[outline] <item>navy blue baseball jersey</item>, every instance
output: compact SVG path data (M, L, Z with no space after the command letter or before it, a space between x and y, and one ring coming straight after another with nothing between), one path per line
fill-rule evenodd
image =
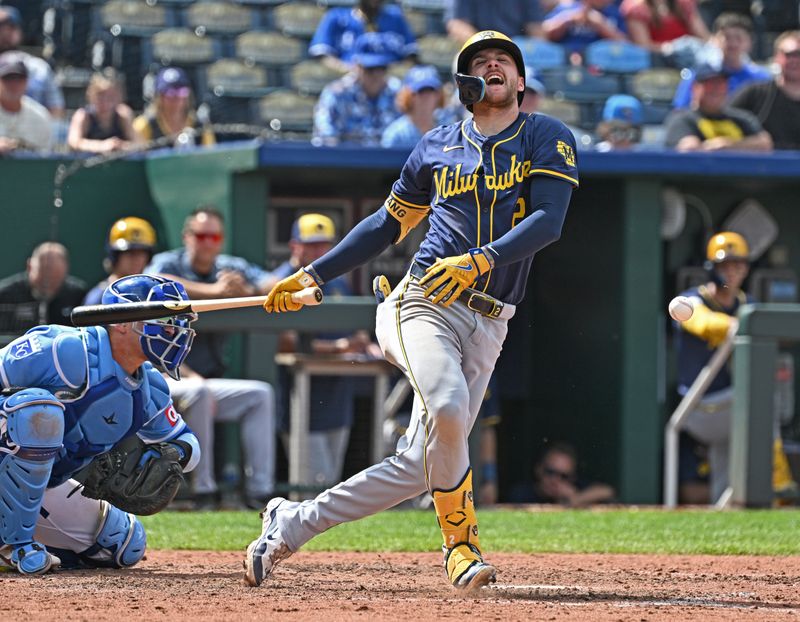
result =
M685 290L680 295L691 299L694 305L696 317L694 322L673 322L676 329L676 342L678 366L678 391L680 395L685 395L699 374L715 353L719 341L723 340L724 334L713 334L713 326L718 323L704 322L698 324L697 319L703 317L703 311L723 313L734 318L743 304L751 303L756 300L742 292L730 308L723 308L712 296L705 285ZM720 370L709 386L707 392L711 393L728 388L732 385L731 364L729 360Z
M422 138L408 159L384 206L390 212L407 209L428 211L429 231L414 259L426 269L438 258L462 255L472 248L490 244L511 230L531 213L531 178L538 175L554 177L578 186L574 137L562 122L546 115L520 113L516 121L500 133L490 137L480 135L471 119L433 129ZM522 300L533 256L505 266L499 266L479 278L473 287L507 303L516 304Z

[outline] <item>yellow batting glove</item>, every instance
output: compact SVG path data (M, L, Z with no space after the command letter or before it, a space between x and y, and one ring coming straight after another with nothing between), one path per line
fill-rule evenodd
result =
M269 293L263 305L264 310L269 313L273 312L280 313L290 311L299 311L305 304L292 300L292 294L308 287L322 285L312 274L314 272L310 265L305 268L302 268L292 275L282 280L275 284Z
M444 258L440 258L426 270L426 274L418 283L425 288L425 296L432 299L433 303L448 307L456 300L465 289L473 284L478 278L494 267L494 260L490 251L479 248L473 248L463 255Z

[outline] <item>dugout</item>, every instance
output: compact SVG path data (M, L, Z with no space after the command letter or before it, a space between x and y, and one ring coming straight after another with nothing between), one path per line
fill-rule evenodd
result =
M755 198L779 224L778 239L788 269L800 273L800 214L794 205L800 189L800 155L788 152L769 155L642 153L578 153L581 187L574 197L562 239L536 258L526 301L514 319L498 369L504 421L500 430L501 489L526 475L532 458L547 440L569 440L577 446L584 471L617 487L622 502L655 503L660 502L662 431L672 400L670 335L665 305L675 292L678 272L685 265L701 265L707 217L690 206L680 233L668 242L662 238L662 191L666 185L700 201L717 228L745 198ZM182 218L200 203L214 203L227 215L227 250L272 267L285 257L288 228L298 210L328 212L344 230L381 204L405 159L406 151L356 148L315 148L303 143L264 144L245 143L207 150L165 151L76 171L62 183L63 206L54 207L53 181L60 159L10 158L0 160L0 199L7 238L0 249L0 277L24 269L24 260L37 242L55 236L72 250L72 273L92 283L102 278L103 239L111 223L120 216L137 215L155 221L162 249L179 244ZM371 275L383 272L397 279L407 259L408 247L394 248L354 275L364 294ZM257 348L241 348L239 372L270 378L269 336L260 335Z

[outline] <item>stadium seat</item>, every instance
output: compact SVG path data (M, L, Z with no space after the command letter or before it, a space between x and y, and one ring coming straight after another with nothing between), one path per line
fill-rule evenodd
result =
M237 4L245 5L262 6L270 6L282 4L287 0L230 0Z
M578 103L546 97L540 100L538 112L554 117L569 125L576 126L581 123L581 109Z
M439 35L431 34L418 39L418 56L421 64L432 65L436 67L440 72L448 74L452 72L454 60L459 51L460 47L457 43L445 35Z
M321 0L320 3L322 6L331 7L345 7L354 6L358 4L358 0Z
M780 32L797 29L800 24L800 9L797 0L760 0L761 10L759 18L765 30L770 31L776 31Z
M149 36L158 31L174 24L174 13L163 6L156 4L151 4L137 0L111 0L99 8L100 19L103 29L115 36Z
M289 90L280 90L269 94L256 101L254 123L265 125L277 131L310 132L313 126L314 107L316 103L316 98L302 95Z
M91 30L92 24L92 6L88 4L53 2L45 11L42 20L43 43L44 47L43 55L52 59L56 59L57 64L78 66L87 62L89 54L89 48L92 42Z
M519 47L522 53L526 65L540 71L557 68L565 66L567 61L565 49L560 45L546 40L533 37L514 37L514 41Z
M247 31L255 26L253 13L249 8L226 2L208 1L210 2L197 2L186 9L185 18L187 25L200 34L209 33L232 35Z
M221 59L206 67L206 89L218 96L250 96L263 95L268 86L265 68L259 66L249 65L239 59Z
M318 95L328 83L341 77L343 74L326 66L322 62L315 60L307 60L299 63L291 69L291 87L301 94L308 95Z
M306 45L299 40L276 32L250 31L237 37L235 43L235 55L250 64L256 63L267 67L268 83L274 86L289 86L291 81L290 73L293 66L306 58Z
M773 55L774 51L774 42L780 34L780 32L763 32L754 34L754 49L753 56L755 60L766 62L769 62Z
M405 77L410 68L416 64L412 61L407 59L406 60L399 62L394 63L389 66L388 71L388 75L398 78L402 81Z
M58 84L61 88L63 92L65 100L65 108L73 110L83 107L86 103L86 89L92 76L93 72L90 68L70 66L65 66L58 69L55 76Z
M294 65L305 58L306 47L301 41L275 32L250 31L239 35L235 41L235 52L237 57L252 63L257 63L273 67L277 66Z
M672 110L671 104L663 103L648 103L643 106L643 114L644 124L654 125L658 125L663 123Z
M418 38L422 37L428 33L433 32L428 23L428 16L426 13L416 10L404 10L404 15L415 37Z
M401 5L404 10L415 9L434 12L443 12L446 7L447 0L402 0Z
M587 46L585 50L585 64L605 72L616 73L633 73L651 68L651 53L646 49L626 41L600 40Z
M626 78L627 87L626 91L640 99L645 104L653 102L671 102L678 84L681 80L680 70L668 68L652 68Z
M640 142L651 147L663 147L666 137L666 127L662 125L644 125L642 128L642 137Z
M157 32L151 39L149 52L152 59L145 58L145 63L149 60L157 61L162 65L188 65L210 63L221 56L221 46L220 42L210 37L198 36L195 31L185 28L172 28Z
M618 77L607 75L597 75L582 67L566 67L558 69L551 69L541 73L539 78L546 88L548 93L558 98L581 102L603 102L610 96L619 92L620 88Z
M309 39L313 36L320 21L326 12L325 8L311 4L299 2L289 2L274 8L273 17L276 28L284 34Z

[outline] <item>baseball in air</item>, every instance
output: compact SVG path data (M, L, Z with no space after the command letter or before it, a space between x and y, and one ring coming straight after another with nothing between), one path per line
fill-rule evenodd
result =
M684 322L688 320L692 317L694 310L693 304L691 300L684 296L677 296L670 301L668 308L670 316L675 320L680 322Z

